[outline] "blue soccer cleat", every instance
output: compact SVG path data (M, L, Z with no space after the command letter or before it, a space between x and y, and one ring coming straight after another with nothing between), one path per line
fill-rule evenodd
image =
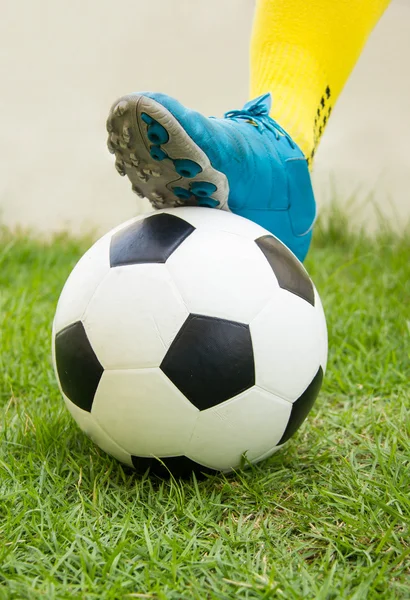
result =
M270 117L271 97L269 93L245 104L244 109L227 112L223 119L206 117L195 111L186 108L173 98L160 93L142 92L123 96L112 106L107 123L109 151L116 155L116 168L121 175L128 175L135 193L150 200L155 208L195 205L224 209L247 218L266 228L288 246L300 260L304 260L310 244L316 209L307 162L302 152L287 133Z

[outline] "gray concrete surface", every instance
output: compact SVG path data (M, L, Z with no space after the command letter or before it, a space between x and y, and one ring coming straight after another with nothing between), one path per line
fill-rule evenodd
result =
M10 226L29 227L41 233L66 229L76 233L94 230L99 233L147 208L149 204L134 197L127 181L117 175L105 146L105 119L109 106L116 97L133 90L150 89L166 91L191 107L219 117L227 109L240 107L248 96L248 47L254 4L253 0L122 0L119 4L108 0L71 1L53 0L3 0L0 24L0 69L1 83L0 106L0 220ZM321 207L336 196L343 203L353 192L361 205L369 195L386 216L401 224L410 217L410 154L408 142L410 135L410 0L394 0L375 31L337 106L318 153L314 176L315 189ZM374 212L367 209L361 215L371 225L374 221Z

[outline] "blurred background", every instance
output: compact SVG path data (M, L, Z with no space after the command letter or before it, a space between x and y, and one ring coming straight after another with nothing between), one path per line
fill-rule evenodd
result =
M12 227L30 228L41 234L67 229L76 235L93 231L98 234L148 208L149 204L132 193L127 179L118 176L106 147L105 122L109 107L116 98L127 92L147 89L168 92L190 107L210 115L221 116L226 110L241 107L248 98L248 48L255 0L123 0L119 2L96 0L64 2L60 0L2 0L2 17L0 21L0 73L1 77L0 112L0 222ZM397 227L410 219L410 76L410 0L394 0L373 34L337 105L318 152L313 175L315 191L321 209L335 199L343 205L355 199L354 209L369 228L374 226L377 214L381 213Z

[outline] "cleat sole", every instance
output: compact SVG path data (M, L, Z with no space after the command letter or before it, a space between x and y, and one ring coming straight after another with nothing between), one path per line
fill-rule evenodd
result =
M133 190L138 196L148 198L154 208L166 208L187 205L211 206L229 210L227 205L229 185L225 174L213 168L207 156L188 135L181 124L163 105L148 97L135 93L123 97L114 103L107 118L108 149L116 158L115 166L121 176L127 175Z

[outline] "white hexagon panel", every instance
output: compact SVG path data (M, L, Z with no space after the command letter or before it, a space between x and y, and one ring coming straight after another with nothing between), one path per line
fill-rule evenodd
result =
M138 370L109 370L104 372L95 395L91 413L94 418L114 441L132 455L147 457L152 456L171 456L183 454L199 412L172 383L160 369L140 369Z
M292 408L291 403L255 386L247 390L238 396L202 412L198 416L193 433L185 452L186 456L209 467L217 468L223 471L232 469L240 466L243 455L251 462L275 446L281 439L287 427Z
M268 263L264 258L254 240L225 231L210 231L198 229L171 255L166 264L190 312L245 323L249 323L263 308L279 289L278 282Z
M105 452L128 466L132 466L132 461L130 453L127 453L122 446L117 444L97 422L89 412L80 408L73 403L65 396L63 396L67 407L70 413L84 433L97 445Z
M103 279L110 271L109 251L110 243L110 238L106 236L102 238L85 253L74 268L66 282L59 299L54 320L54 327L57 332L74 322L81 319L96 289Z
M100 361L105 369L126 369L156 367L160 365L170 345L189 314L187 309L169 273L163 264L149 263L112 268L97 289L89 303L83 318L84 326L92 346Z
M250 327L255 357L255 366L256 384L273 393L292 402L297 399L310 383L320 365L324 370L323 359L323 350L327 344L327 339L324 335L321 319L321 314L317 308L298 296L285 290L280 290L279 294L270 302L266 306L251 323Z
M106 275L110 272L110 246L113 235L128 226L130 222L126 222L118 226L98 240L80 259L72 271L66 282L59 299L54 320L54 327L57 332L74 322L81 319L96 289L101 283ZM142 216L132 220L132 222L142 220Z

